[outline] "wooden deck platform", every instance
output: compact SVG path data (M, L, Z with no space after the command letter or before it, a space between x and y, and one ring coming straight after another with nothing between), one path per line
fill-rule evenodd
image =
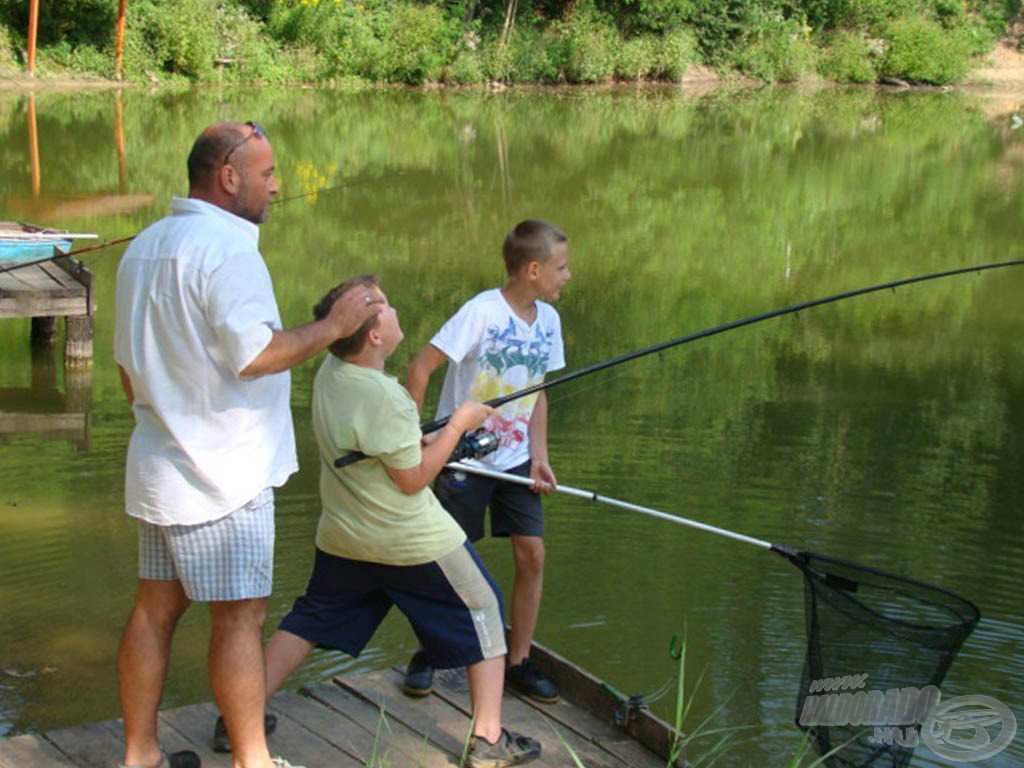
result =
M469 699L464 674L454 670L436 675L434 693L422 699L411 699L401 692L402 671L390 670L341 678L276 695L268 707L278 715L278 728L269 740L271 751L307 768L348 768L358 766L381 768L450 768L459 764L470 725ZM534 653L534 661L559 684L563 700L554 705L537 704L506 691L502 713L506 727L532 736L542 742L542 757L530 765L546 768L585 766L589 768L666 768L671 728L642 708L632 712L623 726L613 724L620 703L617 696L589 674L543 648ZM114 768L123 756L123 732L119 720L0 740L0 768ZM231 768L230 756L212 752L210 745L216 710L211 702L162 711L160 719L161 743L169 751L192 749L200 755L204 768Z
M91 361L93 332L92 273L78 260L66 256L24 266L0 264L0 318L17 317L33 317L33 341L44 341L54 333L53 318L64 316L66 325L65 342L65 362L72 364Z

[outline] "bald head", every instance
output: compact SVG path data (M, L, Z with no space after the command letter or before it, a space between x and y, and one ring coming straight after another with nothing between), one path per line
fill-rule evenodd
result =
M195 141L187 160L188 179L191 190L207 189L214 183L218 171L223 164L225 156L235 147L244 140L252 129L241 123L225 121L208 126Z

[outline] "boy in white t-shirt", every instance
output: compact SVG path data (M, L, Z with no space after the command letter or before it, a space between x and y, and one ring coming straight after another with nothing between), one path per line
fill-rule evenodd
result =
M421 410L430 375L446 361L448 365L437 413L439 418L449 415L465 400L488 401L542 382L546 373L565 367L560 318L551 304L570 277L567 236L544 221L529 220L521 222L506 236L502 250L508 278L504 287L484 291L468 301L449 319L409 366L405 386ZM474 542L483 537L485 511L491 511L491 535L511 538L515 569L511 598L507 684L537 700L551 704L559 699L557 688L530 663L529 655L541 602L545 552L543 514L539 493L550 493L557 481L549 463L547 437L548 399L543 391L505 403L484 426L499 437L499 449L476 462L490 469L522 475L535 481L531 487L461 472L444 472L437 480L434 493ZM425 695L431 691L433 668L429 654L416 652L407 670L404 689L408 695Z

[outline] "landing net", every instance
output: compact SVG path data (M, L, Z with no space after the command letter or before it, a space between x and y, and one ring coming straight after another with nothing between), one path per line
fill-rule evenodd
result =
M829 768L902 768L907 765L919 740L922 721L927 722L929 708L938 703L938 687L964 641L981 618L976 605L952 592L876 569L812 553L783 553L804 573L806 623L808 647L796 709L796 723L809 732L823 756L839 746L839 751L825 760Z

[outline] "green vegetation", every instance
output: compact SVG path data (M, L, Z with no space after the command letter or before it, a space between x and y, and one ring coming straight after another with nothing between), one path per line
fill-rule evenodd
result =
M1020 0L522 0L129 0L122 74L128 81L170 83L369 83L474 85L488 83L600 83L655 80L678 81L690 65L710 66L726 76L745 76L767 82L792 82L818 77L844 83L866 83L884 79L939 86L964 77L977 57L985 54L1020 11ZM109 79L115 72L114 34L118 0L65 0L40 5L37 76L91 75ZM0 75L23 71L28 5L24 0L0 0Z

